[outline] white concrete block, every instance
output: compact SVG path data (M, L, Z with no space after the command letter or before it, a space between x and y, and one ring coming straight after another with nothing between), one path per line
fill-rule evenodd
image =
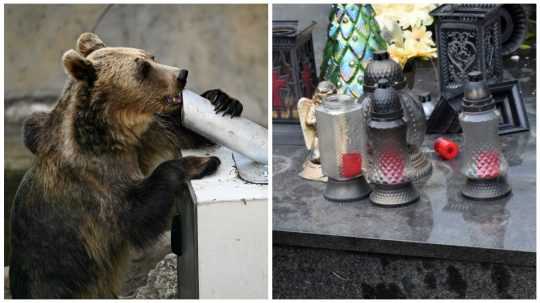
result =
M198 286L199 298L267 298L268 269L268 186L248 183L238 178L238 173L234 165L231 151L223 147L218 147L202 150L184 150L183 155L214 155L219 157L222 162L218 170L214 175L198 180L191 181L192 192L197 210Z

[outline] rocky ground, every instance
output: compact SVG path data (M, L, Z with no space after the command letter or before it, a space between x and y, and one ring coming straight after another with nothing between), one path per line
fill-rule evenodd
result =
M135 297L137 299L174 299L176 295L177 291L177 256L173 254L168 254L148 274L146 284L136 290Z
M176 255L172 254L170 244L170 232L166 232L156 244L142 251L132 253L130 263L124 281L121 296L125 298L150 298L154 299L173 298L176 293Z

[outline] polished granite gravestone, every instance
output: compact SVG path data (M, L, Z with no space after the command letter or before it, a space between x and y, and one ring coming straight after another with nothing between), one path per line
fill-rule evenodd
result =
M274 124L273 139L273 237L274 244L273 271L273 298L331 298L335 297L394 298L528 298L535 297L536 287L536 96L535 59L532 55L528 58L522 57L519 63L506 60L506 77L520 79L531 131L501 136L504 153L510 165L508 180L513 190L511 195L495 201L476 201L464 199L459 190L465 179L459 174L460 157L451 161L442 161L433 152L432 144L437 135L427 135L423 148L433 160L433 173L426 183L418 186L422 194L419 202L398 208L383 208L372 205L367 199L358 202L336 203L325 200L322 195L325 184L301 179L298 174L307 155L298 125ZM418 71L420 86L429 87L429 70ZM462 144L461 135L444 135ZM383 264L398 262L401 266L392 268Z
M513 190L511 195L495 201L475 201L464 198L459 191L465 179L458 172L460 158L450 161L441 161L431 152L433 163L433 174L425 184L417 187L421 193L421 200L408 206L392 208L383 208L373 205L366 199L356 202L341 203L329 202L322 195L325 183L308 181L297 176L307 153L302 145L278 145L274 147L273 172L273 225L274 235L281 244L303 244L311 246L393 254L399 248L399 254L427 257L435 257L519 265L535 265L535 199L535 138L526 132L503 137L504 152L510 164L508 180ZM459 142L460 136L447 136ZM431 144L433 136L429 136L426 141Z

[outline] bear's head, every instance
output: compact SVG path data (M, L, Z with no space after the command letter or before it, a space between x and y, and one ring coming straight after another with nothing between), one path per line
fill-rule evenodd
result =
M160 64L152 54L140 49L121 47L107 47L99 37L92 33L82 33L78 39L76 50L72 49L67 51L63 56L63 62L66 72L71 78L68 88L72 93L70 100L77 104L67 112L73 114L75 140L79 145L93 146L92 148L106 148L106 145L116 146L133 144L144 131L157 113L165 113L180 109L182 101L182 91L186 85L187 71L178 68Z
M63 56L63 61L66 72L76 81L81 81L91 85L93 90L113 101L112 107L132 107L138 111L148 113L165 112L173 110L181 103L181 92L185 85L187 73L177 68L158 63L153 55L141 49L121 47L107 47L98 36L92 33L82 33L77 42L77 50L69 50Z

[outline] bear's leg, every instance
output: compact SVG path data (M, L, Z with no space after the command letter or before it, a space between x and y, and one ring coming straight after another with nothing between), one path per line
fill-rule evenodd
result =
M203 177L207 176L215 172L221 163L218 157L202 157L188 156L181 159L184 161L183 166L186 172L190 179L199 179Z
M156 239L164 232L167 227L172 210L173 202L186 186L186 180L201 178L215 172L220 164L220 160L216 157L186 157L181 159L167 161L161 164L154 170L150 176L146 178L139 184L130 190L127 195L129 205L122 215L121 220L126 237L129 242L136 247L143 248Z
M31 298L30 287L30 279L27 272L20 269L18 264L12 260L10 264L10 270L9 275L10 283L9 281L11 294L13 299L18 299ZM13 256L12 259L16 259Z
M24 237L28 243L17 240L10 263L10 283L13 299L23 298L46 299L65 298L76 298L87 297L96 298L101 296L95 290L99 278L96 271L96 264L89 256L75 229L61 228L42 228L44 234L37 235L37 232L26 233L25 231L17 230L20 238ZM36 221L40 219L47 221L41 215ZM53 236L56 240L52 240Z

